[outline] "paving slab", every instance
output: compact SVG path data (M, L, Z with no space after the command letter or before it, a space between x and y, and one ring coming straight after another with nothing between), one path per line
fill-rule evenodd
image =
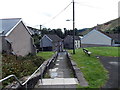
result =
M56 70L55 72L57 73L56 76L56 78L70 78L71 76L71 70L68 65L67 60L66 52L60 52L58 55L57 59L54 66L53 67L52 69L51 67L50 73L51 78L53 78L53 74L51 74L51 73L55 73L51 71ZM56 68L58 69L55 69ZM55 77L54 76L54 78L55 78Z
M78 83L77 79L75 78L56 78L52 79L43 79L41 84L41 80L39 80L39 85L77 85Z

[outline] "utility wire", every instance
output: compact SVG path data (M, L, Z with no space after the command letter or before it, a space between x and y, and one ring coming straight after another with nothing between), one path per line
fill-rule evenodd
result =
M69 4L62 10L56 15L54 17L53 16L51 20L41 25L44 25L50 22L55 19L63 12L71 5L72 2L70 2L70 4Z
M79 5L86 6L92 8L101 9L99 7L93 6L90 5L82 2L76 2L76 4L81 4Z

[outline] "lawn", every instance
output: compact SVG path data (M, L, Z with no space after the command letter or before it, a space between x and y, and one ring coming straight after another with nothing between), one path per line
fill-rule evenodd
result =
M103 66L100 62L99 59L98 59L94 56L118 56L118 48L116 47L88 47L90 48L85 48L92 52L92 55L90 57L83 52L82 49L78 49L76 50L76 54L74 55L72 54L73 61L74 60L77 64L77 65L80 69L83 72L84 76L88 82L89 84L89 88L98 88L104 85L108 78L108 72ZM68 51L71 53L72 53L72 50ZM80 87L82 88L81 85Z
M53 54L54 56L55 52L51 52L53 51L49 52L41 52L37 53L37 56L40 56L47 60L48 59L52 57Z
M89 47L90 48L86 48L93 53L93 55L105 56L109 56L118 57L119 56L119 52L118 52L120 48L120 47L91 47L93 48Z

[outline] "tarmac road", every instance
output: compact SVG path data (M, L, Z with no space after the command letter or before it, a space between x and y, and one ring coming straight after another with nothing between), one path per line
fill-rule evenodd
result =
M102 88L120 88L120 81L119 76L120 78L120 72L119 74L120 70L119 67L120 69L120 64L118 59L120 58L116 57L110 57L100 56L99 59L100 57L100 61L103 65L109 72L109 78L107 82Z

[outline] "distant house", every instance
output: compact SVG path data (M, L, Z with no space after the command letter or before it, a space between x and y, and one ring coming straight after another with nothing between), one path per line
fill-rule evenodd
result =
M63 42L61 38L56 35L44 35L40 41L40 48L46 51L50 50L55 51L62 51L63 49Z
M73 36L69 35L67 35L64 39L64 48L68 49L72 49L73 47ZM80 48L80 37L79 36L75 36L75 48Z
M38 29L28 26L27 27L31 33L33 35L38 34L36 35L41 35L41 31Z
M116 33L117 34L108 34L113 40L112 46L120 46L120 34Z
M115 43L115 39L111 37L111 36L107 34L102 31L94 29L94 30L91 31L87 34L81 39L82 47L83 45L94 46L100 46L98 45L102 46L100 45L107 46L113 46Z
M0 19L0 22L3 24L0 24L1 25L0 28L0 44L3 44L1 45L0 46L3 46L0 48L0 52L5 51L3 52L10 53L14 54L18 56L21 55L19 56L24 56L30 53L31 53L35 54L36 50L34 45L33 40L31 36L31 33L30 32L23 22L21 18L13 18L9 19Z

